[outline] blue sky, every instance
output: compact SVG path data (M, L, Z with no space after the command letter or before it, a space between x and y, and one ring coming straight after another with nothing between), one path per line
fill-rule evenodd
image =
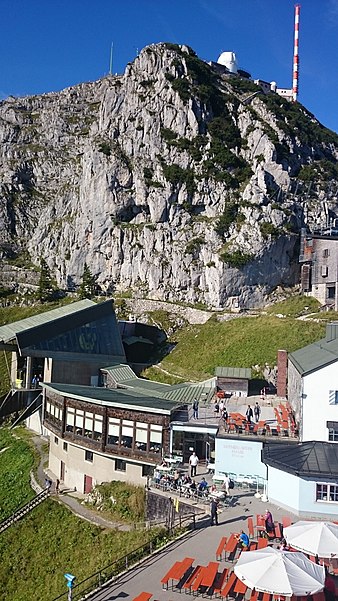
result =
M254 78L277 81L278 87L292 87L292 71L294 0L0 0L1 20L0 53L0 97L27 95L59 90L81 82L95 80L108 73L111 42L114 44L114 72L122 73L128 61L132 61L138 51L148 44L163 41L189 44L201 58L216 61L221 51L231 50L236 52L240 66L250 72ZM300 74L299 99L324 125L338 132L338 0L303 0L301 4L300 27Z

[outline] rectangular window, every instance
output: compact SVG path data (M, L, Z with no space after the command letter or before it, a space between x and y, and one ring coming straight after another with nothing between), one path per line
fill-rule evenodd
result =
M59 439L56 437L54 437L54 442L57 446L59 442Z
M154 469L153 466L147 465L142 465L142 477L151 477L153 474Z
M68 444L67 442L63 442L63 449L66 453L68 450Z
M328 266L326 265L322 265L321 268L321 273L322 277L327 277L328 275Z
M330 390L329 393L329 404L332 405L338 404L338 391Z
M72 432L74 431L75 417L75 409L70 407L67 407L66 414L66 431L68 432Z
M329 249L324 249L323 252L323 257L325 258L329 257Z
M328 440L332 442L338 442L338 422L334 421L327 421L326 426L327 424L328 432Z
M92 451L86 450L85 453L85 460L91 462L93 462L93 453Z
M121 471L125 472L126 470L126 461L120 459L116 459L115 462L115 471Z
M84 418L84 411L79 409L76 410L75 419L75 433L78 435L83 436Z
M145 451L147 450L148 434L148 424L140 422L136 422L135 444L135 446L138 450Z
M150 450L151 452L160 453L160 452L162 448L162 426L160 425L151 424L150 427Z
M335 299L335 286L328 286L326 292L327 295L327 299L331 299L329 300Z
M103 421L103 416L99 415L95 415L94 418L94 432L93 436L95 440L99 441L102 439Z
M116 418L113 418L109 417L108 422L108 438L107 443L110 444L119 444L120 428L120 419Z
M331 484L327 483L316 483L316 501L327 502L331 502L338 503L338 483Z
M130 420L122 420L122 434L121 445L122 445L127 448L132 448L133 440L133 438L134 422Z

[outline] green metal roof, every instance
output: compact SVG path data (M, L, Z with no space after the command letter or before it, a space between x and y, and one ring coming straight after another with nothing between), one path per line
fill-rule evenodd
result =
M315 371L338 360L338 338L331 339L332 333L334 334L333 324L328 324L326 337L316 342L306 346L294 352L289 354L289 359L301 375L304 375Z
M86 401L95 404L144 411L169 415L173 409L177 408L180 404L168 400L149 395L140 395L138 391L122 389L111 389L100 387L82 386L67 384L48 384L42 383L43 387L57 394L71 398Z
M170 385L140 378L137 377L131 368L127 365L117 365L102 369L109 372L116 382L131 389L137 390L139 394L150 394L157 397L181 403L191 403L195 398L199 401L210 401L215 391L216 385L215 377L202 382L194 383L183 383L175 385Z
M73 314L93 306L95 303L90 300L86 299L80 301L38 314L26 318L0 327L0 341L7 343L15 339L17 334L18 334L49 323Z
M219 377L231 378L244 379L250 380L252 375L251 369L249 368L227 367L217 367L215 370L215 375Z

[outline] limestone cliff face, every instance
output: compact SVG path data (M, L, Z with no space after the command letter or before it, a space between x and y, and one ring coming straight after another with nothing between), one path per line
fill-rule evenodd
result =
M0 251L3 264L15 256L23 256L36 266L43 256L61 287L71 287L79 283L86 261L102 289L132 290L150 298L205 303L212 307L250 307L262 303L266 294L278 285L292 285L298 281L297 246L299 229L305 222L321 224L328 208L335 213L338 146L337 136L322 127L301 105L289 105L276 95L265 97L253 83L221 74L198 59L189 48L160 43L144 49L122 76L106 77L96 82L78 85L60 92L22 98L10 98L0 103Z

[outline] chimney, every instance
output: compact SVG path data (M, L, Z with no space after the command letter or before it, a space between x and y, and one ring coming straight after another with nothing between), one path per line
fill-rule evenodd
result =
M326 342L330 342L338 338L338 322L332 322L326 325L326 333L325 340Z
M277 357L277 396L285 398L287 395L287 372L288 358L288 354L286 350L278 350Z

